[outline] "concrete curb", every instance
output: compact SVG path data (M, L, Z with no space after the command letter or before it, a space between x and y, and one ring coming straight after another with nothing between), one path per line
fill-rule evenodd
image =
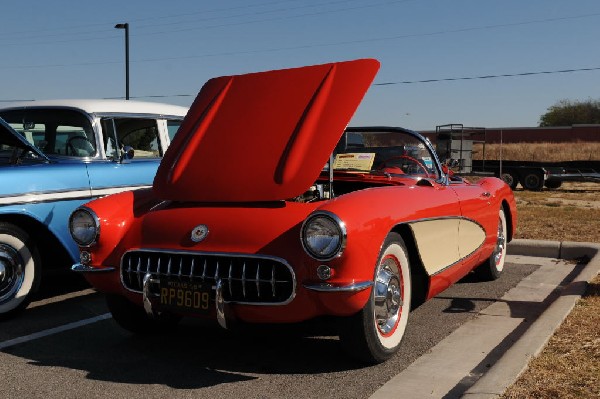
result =
M543 257L562 259L576 259L585 256L591 259L600 251L600 244L587 242L565 242L555 241L533 240L516 239L508 244L507 253L511 255L517 255Z
M507 247L507 252L514 255L534 256L567 259L577 259L585 256L590 260L584 269L562 291L560 295L529 328L517 342L473 385L464 393L463 398L473 399L496 398L503 394L508 387L526 370L531 359L540 353L556 330L562 323L585 292L588 282L600 273L600 244L587 243L529 240L515 240Z

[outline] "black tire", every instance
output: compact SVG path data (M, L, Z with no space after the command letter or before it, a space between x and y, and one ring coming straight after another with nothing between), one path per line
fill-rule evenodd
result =
M24 230L10 223L0 222L0 318L5 319L13 316L25 309L38 289L41 281L41 260L36 243Z
M504 266L506 255L507 245L507 229L506 218L504 210L500 208L496 245L493 253L488 259L475 269L475 273L479 280L486 281L492 281L497 279L501 276Z
M374 273L374 285L369 300L363 309L356 314L342 319L340 325L340 342L349 355L367 363L373 364L380 363L388 359L396 353L401 343L406 328L411 302L411 282L409 258L404 242L398 233L390 233L385 239Z
M517 187L519 180L518 181L518 176L513 173L507 172L505 172L500 176L503 181L513 190Z
M531 173L526 173L523 177L520 182L524 189L532 191L539 191L543 188L544 182L543 176L539 173L533 172L529 172Z
M562 181L557 179L548 179L550 180L546 180L544 184L545 186L546 187L550 189L556 189L562 186Z
M142 335L161 334L173 331L181 319L181 317L170 314L163 314L159 317L155 318L149 317L143 308L134 304L127 299L121 296L111 294L106 296L106 300L108 308L111 313L114 320L123 328L133 333Z

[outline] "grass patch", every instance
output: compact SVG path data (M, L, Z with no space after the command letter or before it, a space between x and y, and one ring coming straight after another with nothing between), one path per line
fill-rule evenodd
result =
M577 304L571 313L556 332L540 355L531 361L527 371L505 393L501 398L505 399L526 398L596 399L600 397L600 337L599 333L600 319L600 275L589 284L585 295Z
M600 398L600 275L596 277L588 286L585 294L552 337L540 355L532 360L527 369L501 398L506 399L536 398L595 399ZM518 213L517 238L539 239L559 241L600 242L600 184L567 183L558 190L536 192L522 191L515 191Z

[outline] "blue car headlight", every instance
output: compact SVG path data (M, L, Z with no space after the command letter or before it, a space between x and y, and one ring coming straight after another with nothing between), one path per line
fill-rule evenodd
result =
M302 226L301 239L304 250L312 257L318 260L329 260L341 255L346 243L346 228L344 222L335 215L329 212L316 212L307 219Z
M71 215L69 219L69 230L72 237L77 244L81 246L87 247L95 243L99 237L100 227L97 215L89 208L82 207L75 210Z

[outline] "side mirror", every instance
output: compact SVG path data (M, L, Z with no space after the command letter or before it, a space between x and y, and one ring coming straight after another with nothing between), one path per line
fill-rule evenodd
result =
M134 154L135 152L132 146L126 146L121 149L120 154L119 162L122 163L126 163L132 159L134 158Z

